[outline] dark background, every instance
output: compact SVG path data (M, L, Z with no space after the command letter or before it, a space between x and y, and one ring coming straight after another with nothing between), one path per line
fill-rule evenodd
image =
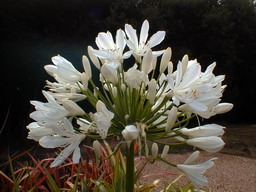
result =
M46 81L49 77L44 70L43 66L50 63L52 56L59 54L71 61L77 69L82 70L81 58L86 52L87 46L90 45L96 48L94 41L98 32L110 30L113 34L119 28L124 29L124 24L128 23L138 30L145 19L150 21L150 35L159 30L165 30L167 34L164 42L155 49L171 47L173 51L172 61L176 64L184 54L188 54L191 59L197 58L204 68L213 62L217 61L217 66L214 72L216 75L225 74L226 78L224 83L228 85L223 97L223 101L234 103L235 107L232 111L224 115L219 115L209 120L211 122L218 122L224 124L256 124L255 116L256 98L255 90L256 74L255 54L256 50L256 14L255 3L251 0L135 0L32 0L0 0L1 38L1 49L0 53L1 75L0 87L1 91L0 116L0 151L20 151L37 143L26 139L27 133L26 127L31 121L29 114L34 110L28 101L33 100L45 101L41 93Z

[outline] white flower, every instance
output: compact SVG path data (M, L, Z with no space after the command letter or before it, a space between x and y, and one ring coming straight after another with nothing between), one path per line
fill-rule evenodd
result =
M200 137L188 139L186 142L189 145L193 145L191 146L197 147L211 153L213 153L217 152L222 149L225 144L222 139L216 136L208 136L206 137Z
M191 129L184 128L180 130L182 134L183 134L191 138L201 137L214 136L220 136L224 134L224 130L223 130L225 127L215 124L209 124L201 126L200 126L193 128L189 128Z
M139 89L140 86L143 81L146 85L149 82L148 77L143 71L137 70L137 64L134 65L134 66L130 68L127 72L125 72L124 76L124 80L128 86L132 88Z
M131 50L132 50L134 55L136 59L140 58L140 56L144 56L144 55L148 50L161 43L163 40L165 36L165 31L159 31L156 33L147 41L148 38L149 24L147 20L145 20L142 25L140 32L140 34L139 41L136 32L136 31L131 25L127 24L125 24L125 32L129 39L127 40L127 44L130 49ZM158 56L162 54L164 52L162 51L154 51L151 53L155 56Z
M104 139L106 138L108 133L108 129L109 129L112 123L111 122L112 118L113 120L114 114L110 111L108 110L103 102L99 100L96 105L96 110L98 111L94 114L93 119L94 117L94 121L97 127L96 129L97 131L100 135L102 139Z
M93 54L101 59L105 60L104 63L108 63L110 65L114 68L116 68L120 66L120 62L122 62L122 60L127 58L130 57L131 53L132 52L127 52L123 54L124 49L126 45L124 30L118 29L116 35L116 43L115 43L111 33L109 31L106 33L103 32L99 33L97 37L96 38L96 43L99 49L99 50L92 49L90 50Z
M82 140L86 137L84 134L80 134L75 132L71 123L66 117L63 121L63 124L56 125L56 126L52 128L56 134L52 136L46 136L42 137L39 141L39 144L44 147L47 148L65 147L65 148L52 163L50 167L55 167L60 165L72 152L74 154L73 155L72 159L74 163L78 163L81 156L80 151L79 145Z
M75 69L73 65L67 60L59 55L58 56L52 57L52 63L53 61L54 65L47 65L44 67L46 71L58 81L66 83L75 82L80 81L82 73L81 73Z
M45 91L42 91L44 95L48 102L46 103L41 102L37 101L31 101L31 104L35 106L36 111L32 112L30 115L30 117L36 121L37 121L40 126L44 126L49 127L57 122L61 120L65 117L69 115L69 111L65 109L62 105L58 104L53 96L49 93Z
M194 165L189 164L196 160L199 154L199 152L197 151L193 153L192 153L188 159L183 163L185 164L179 164L178 163L177 168L181 171L187 176L189 180L191 180L194 185L197 189L199 191L200 191L196 184L202 185L203 186L207 186L208 184L207 178L203 175L205 171L213 166L214 164L213 160L217 159L215 158L213 158L203 163Z
M222 95L223 90L225 86L221 86L221 82L224 80L224 76L215 76L211 73L213 68L214 68L215 64L209 66L205 73L201 73L201 67L196 60L188 61L188 57L185 55L181 62L179 62L176 72L172 74L168 74L167 76L170 88L171 88L173 96L172 99L175 105L179 106L181 102L186 104L178 109L183 110L187 110L195 113L200 115L210 110L214 107L220 102L220 98Z
M29 128L28 139L32 139L36 141L39 141L42 137L52 135L54 133L52 129L50 128L46 128L48 127L40 126L37 122L34 122L30 123L27 127L28 130Z
M139 131L135 125L127 125L123 131L122 130L122 134L125 140L127 141L131 141L136 140L139 136Z
M35 106L36 111L32 112L30 115L31 118L38 122L39 125L42 126L50 127L55 124L59 121L60 121L67 116L83 115L85 112L74 102L70 100L64 100L63 102L63 106L57 103L55 99L49 92L43 91L42 90L43 95L44 95L48 102L46 103L41 102L37 101L31 101L31 104Z

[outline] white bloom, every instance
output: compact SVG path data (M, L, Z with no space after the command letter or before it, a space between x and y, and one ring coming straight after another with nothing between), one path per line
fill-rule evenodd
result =
M67 60L59 55L58 56L52 57L52 63L53 61L54 65L47 65L44 67L46 71L58 81L66 83L81 81L81 73L75 69L73 65Z
M146 84L149 82L148 77L143 71L141 71L137 70L137 66L135 63L135 65L126 72L125 72L124 76L124 80L129 87L137 89L140 87L142 82L144 82Z
M189 164L196 160L199 154L199 152L197 151L193 153L192 153L188 159L183 163L185 164L179 164L178 163L177 168L185 174L188 178L188 179L192 181L192 182L199 191L200 191L196 184L202 185L203 186L207 186L208 184L207 178L203 175L205 171L213 166L214 164L213 160L217 159L215 158L213 158L203 163L194 165Z
M131 53L132 52L127 52L123 54L124 49L126 45L125 36L123 30L119 29L116 34L116 43L115 43L111 33L109 31L106 33L103 32L99 33L97 37L96 38L96 43L99 49L100 50L91 49L91 50L93 54L101 59L105 60L104 62L109 64L110 65L114 68L116 68L120 66L120 62L122 62L122 60L127 58L130 57Z
M48 102L46 103L41 102L37 101L31 101L31 104L35 106L36 111L32 112L30 115L30 117L36 121L37 121L40 126L44 126L49 127L57 122L61 120L65 117L69 115L69 113L62 105L58 104L53 96L49 93L45 91L42 91L44 95Z
M209 124L201 126L200 126L193 128L189 128L191 129L184 128L180 130L182 134L183 134L191 138L201 137L214 136L220 136L224 134L224 130L223 130L225 127L215 124Z
M29 128L28 139L32 139L36 141L39 141L42 137L52 135L54 133L52 129L51 128L47 128L43 126L40 126L37 122L34 122L30 123L27 127L28 130Z
M181 102L186 104L178 109L183 110L187 110L195 113L201 115L210 110L214 107L220 102L220 98L222 95L223 90L225 86L221 86L221 82L224 80L224 76L214 76L211 72L215 65L209 66L205 73L201 73L201 67L196 60L190 61L188 63L188 58L184 57L182 61L178 64L177 71L171 75L169 73L167 76L170 88L171 88L173 96L172 99L175 105L179 106Z
M94 115L94 121L97 127L96 129L97 131L100 135L102 139L105 139L107 136L109 127L112 125L111 120L113 119L114 115L111 111L108 110L103 102L99 100L96 105L96 109L97 111Z
M75 132L71 123L66 117L63 121L63 124L58 125L54 127L52 127L56 135L50 136L46 136L42 137L39 141L39 144L44 147L47 148L65 147L65 148L52 163L50 167L55 167L60 165L72 152L74 154L73 155L72 159L74 163L78 163L81 156L80 151L79 145L82 140L86 137L84 134L80 134Z
M211 153L213 153L217 152L221 150L225 144L222 139L216 136L208 136L206 137L200 137L188 139L186 142L189 145L193 145L191 146L197 147Z
M140 32L140 34L139 41L136 32L136 31L131 25L127 24L125 24L125 32L129 39L127 40L127 44L130 49L131 50L132 50L136 59L137 59L141 56L145 56L144 55L148 50L161 43L163 40L165 36L165 31L159 31L156 33L147 41L148 38L149 24L147 20L145 20L142 25ZM163 51L155 51L151 53L154 55L157 56L162 55Z
M152 68L152 60L153 58L151 49L149 49L145 54L142 61L141 67L142 71L146 74L149 74L151 72Z
M122 134L125 140L127 141L131 141L136 140L139 136L139 132L138 128L134 125L127 125L123 131L122 130Z

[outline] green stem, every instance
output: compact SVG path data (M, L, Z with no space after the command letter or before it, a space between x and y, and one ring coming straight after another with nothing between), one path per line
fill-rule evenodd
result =
M126 163L126 192L133 192L134 184L134 142L131 142L130 146L129 147L127 146Z

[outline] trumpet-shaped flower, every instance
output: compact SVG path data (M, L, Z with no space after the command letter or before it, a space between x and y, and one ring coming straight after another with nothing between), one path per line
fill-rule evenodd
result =
M45 66L45 70L58 81L66 83L77 82L81 80L81 77L82 73L81 73L75 69L73 65L67 60L59 55L58 56L52 57L52 63L53 61L54 65L47 65Z
M199 191L200 191L198 187L197 188L197 184L204 186L207 186L208 184L207 178L203 175L205 171L213 166L214 164L213 160L217 159L215 158L213 158L207 161L200 164L189 164L196 160L199 154L199 152L197 151L193 153L192 153L188 159L183 163L185 164L178 164L177 167L181 172L183 172Z
M165 36L165 31L159 31L156 33L147 41L148 38L149 24L147 20L145 20L142 25L140 32L139 40L136 33L136 31L131 25L127 24L125 24L125 32L128 37L127 44L130 49L133 53L136 59L140 58L142 56L150 49L154 47L162 42ZM159 56L165 51L154 51L151 53L155 56Z
M54 133L52 129L50 128L46 128L48 127L40 126L37 122L34 122L30 123L27 127L28 130L29 128L28 139L32 139L36 141L39 141L42 137L52 135Z
M124 80L129 87L137 89L140 87L142 82L144 82L146 84L149 82L148 77L149 76L144 73L144 72L137 69L138 66L135 64L134 66L127 70L129 71L125 72L124 76Z
M47 148L65 147L65 148L52 163L50 167L55 167L60 165L69 155L73 153L73 155L72 159L74 163L78 163L81 156L80 151L79 145L82 140L86 137L86 135L78 133L75 132L71 123L68 119L64 118L62 123L55 126L52 126L52 128L55 133L55 135L42 137L39 141L39 144L44 147Z
M120 66L120 62L122 62L122 60L127 58L131 56L131 52L127 52L123 54L124 49L126 45L124 30L118 29L116 35L116 41L115 43L112 35L109 31L106 33L103 32L99 33L97 37L96 38L96 43L99 49L100 50L91 49L92 53L99 58L104 60L104 63L106 63L110 65L114 68L116 68Z
M41 102L37 101L31 101L31 104L35 106L36 111L32 112L30 115L31 118L38 122L39 125L42 126L50 127L50 126L55 124L62 119L70 114L68 110L65 109L62 105L58 104L53 96L49 93L45 91L42 91L44 95L48 102L46 103Z

